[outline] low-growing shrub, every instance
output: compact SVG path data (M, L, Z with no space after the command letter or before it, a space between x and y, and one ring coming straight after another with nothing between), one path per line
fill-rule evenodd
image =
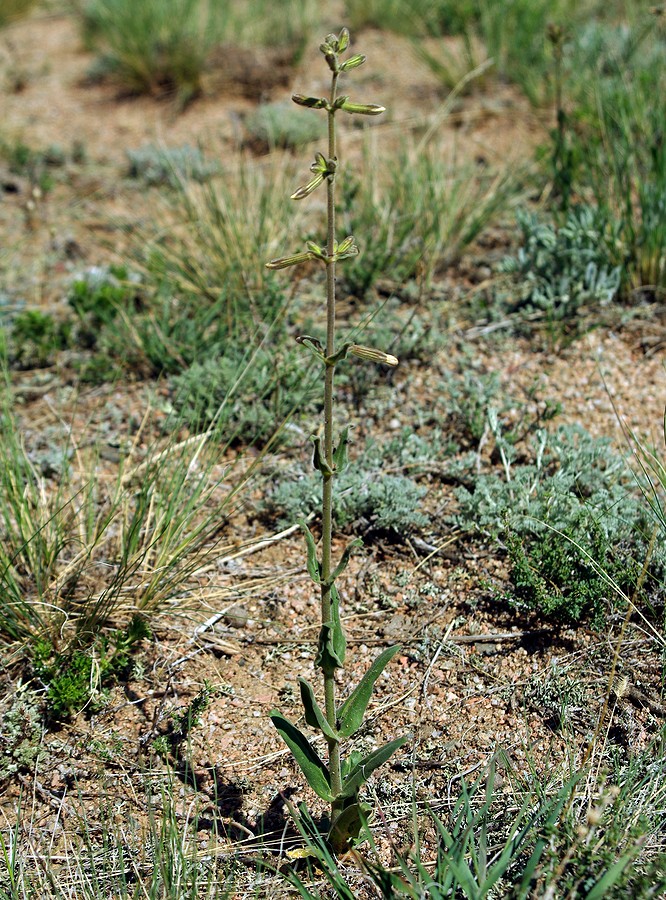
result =
M175 418L194 429L207 428L215 421L228 442L263 443L270 438L295 409L306 406L309 392L308 377L304 378L297 355L293 351L285 353L275 349L258 348L254 353L248 354L243 346L226 346L224 354L197 361L172 379L172 403Z
M134 150L126 151L129 163L128 176L142 181L151 186L160 185L177 186L181 179L202 182L219 172L219 166L215 163L207 160L200 148L186 144L176 147L158 146L154 144L148 144Z
M315 118L303 117L293 104L280 101L279 102L262 104L246 117L244 124L250 146L256 149L267 151L276 148L299 148L308 143L322 137L321 123Z
M510 601L565 622L589 619L600 626L609 610L619 604L618 591L630 594L648 546L645 509L637 495L634 482L623 458L611 450L608 440L595 439L581 427L562 426L551 433L544 431L532 437L528 462L516 462L516 448L495 434L503 472L485 471L474 474L469 486L455 489L459 507L454 521L463 529L501 539L507 547L512 587ZM655 571L663 568L663 553L654 555Z
M518 291L518 299L512 301L513 308L529 311L541 311L550 319L563 319L574 314L583 306L609 304L619 293L621 281L621 271L614 248L617 241L617 232L600 211L589 206L571 208L561 226L540 221L537 216L523 211L518 213L518 222L522 235L522 244L515 256L506 258L500 266L500 271L511 275Z

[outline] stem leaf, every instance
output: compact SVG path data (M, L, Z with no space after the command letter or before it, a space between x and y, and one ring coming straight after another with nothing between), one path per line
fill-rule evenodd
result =
M359 538L356 538L347 545L338 564L333 571L330 577L329 581L332 585L343 572L344 572L348 565L353 550L363 545L363 541Z
M307 550L307 567L309 575L315 584L321 584L321 572L320 565L317 558L316 543L313 535L309 528L305 522L300 522L301 526L303 530L306 542Z
M350 426L345 426L340 435L339 442L333 453L333 460L336 473L342 473L346 468L348 464L348 446L350 442L349 435Z
M335 584L330 584L330 593L331 620L321 625L319 637L319 645L315 665L322 669L325 675L332 676L335 669L343 667L346 653L346 639L340 619L339 604L339 595ZM322 591L326 587L322 585Z
M355 733L361 725L376 681L390 661L400 650L400 645L395 645L384 650L375 660L340 709L338 715L340 736L348 737Z
M313 442L314 447L313 452L313 467L320 472L325 478L329 478L334 474L333 470L323 455L321 445L321 438L318 436L312 436L311 439Z
M344 781L341 793L336 799L354 797L362 786L366 783L372 772L389 759L391 755L405 743L410 737L404 736L387 743L363 758L354 766Z
M362 829L366 824L372 807L364 803L350 803L337 817L328 834L328 839L335 852L340 854L349 849L349 845L357 840Z
M305 736L295 725L278 711L274 710L270 715L271 720L282 738L288 746L302 771L309 785L321 799L332 803L332 797L329 770Z
M336 741L340 738L337 733L331 726L317 701L311 684L305 678L299 678L301 698L304 709L306 723L311 727L320 730L326 737Z

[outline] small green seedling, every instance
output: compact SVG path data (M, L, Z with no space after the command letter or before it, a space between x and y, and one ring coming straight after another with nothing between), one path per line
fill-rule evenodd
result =
M353 549L361 543L358 539L350 542L337 563L332 560L333 485L335 478L348 464L349 427L345 427L333 442L334 373L337 367L348 355L394 367L399 361L389 354L352 343L336 346L336 262L356 255L359 250L352 235L337 241L335 224L336 178L339 166L336 144L335 117L338 112L375 116L385 111L382 106L353 102L347 95L338 95L338 82L341 75L363 64L366 58L359 54L340 59L349 46L349 31L344 27L339 35L329 34L320 47L331 72L331 88L328 98L293 95L294 102L302 107L326 111L328 124L328 155L318 152L310 168L313 176L309 182L295 191L291 199L304 199L325 183L327 192L327 240L323 247L310 240L304 250L268 263L270 269L279 269L316 260L326 267L326 346L307 334L298 339L321 363L324 373L324 437L313 437L313 467L322 474L322 531L320 556L314 534L303 524L307 548L307 570L321 593L321 625L316 665L323 671L324 705L322 709L309 682L300 678L300 690L306 724L323 734L328 745L328 765L323 761L304 733L278 711L271 713L273 723L293 754L312 790L332 807L328 841L335 852L344 852L358 836L370 809L359 800L359 792L374 770L386 761L408 738L402 737L393 740L365 756L352 751L343 761L340 744L360 729L375 683L400 647L392 645L381 653L343 704L336 703L335 670L344 667L346 640L340 617L340 596L335 582L347 567Z

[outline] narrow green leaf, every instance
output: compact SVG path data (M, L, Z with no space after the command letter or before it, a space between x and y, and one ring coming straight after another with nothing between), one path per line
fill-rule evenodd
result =
M393 753L408 741L409 736L403 736L387 743L359 761L344 781L340 797L344 798L355 796L361 787L366 783L372 772L388 760Z
M626 868L633 860L641 849L636 846L633 850L623 856L614 863L603 875L586 895L586 900L601 900L616 883L622 875Z
M312 436L311 439L313 442L313 467L317 470L321 472L324 477L329 477L333 475L333 470L329 465L322 452L321 443L321 438L318 436Z
M343 472L346 468L348 464L348 447L350 442L349 435L350 426L345 426L340 435L339 442L333 453L333 460L335 469L337 473Z
M328 802L332 802L332 796L330 786L330 775L328 769L303 733L292 723L275 709L270 715L272 722L292 753L310 786L320 798Z
M326 737L337 741L340 737L330 724L315 697L313 688L307 680L303 678L299 678L301 699L304 709L306 723L311 727L322 731Z
M350 542L344 550L340 561L333 571L329 580L331 584L336 581L339 576L344 572L348 565L351 554L353 550L363 545L363 541L358 537Z
M340 600L339 593L335 584L331 584L331 612L333 629L332 638L334 651L336 658L340 660L340 668L344 665L346 653L346 639L340 616Z
M320 565L317 558L316 543L313 535L308 526L304 522L300 522L304 533L307 549L307 567L309 575L316 584L321 584L321 576Z
M355 733L361 725L376 681L392 658L399 652L400 646L396 645L386 649L377 657L354 690L341 707L338 715L340 736L348 737Z

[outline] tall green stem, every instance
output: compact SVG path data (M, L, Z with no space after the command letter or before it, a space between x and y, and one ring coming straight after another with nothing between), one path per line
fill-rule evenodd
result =
M327 180L327 263L326 267L327 321L326 356L330 358L335 354L336 276L335 253L335 175L330 175ZM331 586L330 582L332 549L333 474L323 474L322 505L323 520L322 531L322 576L321 607L322 623L331 622ZM325 374L324 409L324 451L327 464L333 471L333 408L334 366L328 365ZM339 740L328 739L329 753L329 765L332 792L334 796L340 793L342 784ZM328 115L328 160L336 160L335 107L338 74L333 72ZM325 714L328 722L335 730L337 717L335 691L335 678L333 673L324 673ZM332 810L332 822L337 812L334 802Z

